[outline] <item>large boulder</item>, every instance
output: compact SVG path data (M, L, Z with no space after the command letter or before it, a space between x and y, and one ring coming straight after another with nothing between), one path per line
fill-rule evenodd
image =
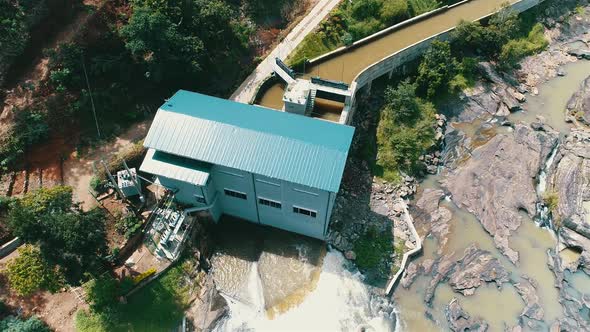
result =
M440 282L447 281L448 283L455 292L461 293L466 296L473 295L478 287L486 283L495 282L499 288L502 284L510 281L510 274L500 262L490 252L478 248L473 244L466 248L462 257L458 259L454 259L453 253L441 257L435 262L432 274L433 276L430 283L425 292L425 302L430 303L433 299L436 288Z
M559 230L560 244L564 247L572 247L582 251L581 263L590 262L590 210L590 186L588 182L590 178L590 130L575 129L559 147L553 164L549 170L548 185L548 190L557 193L558 203L553 215L555 223L564 226Z
M582 123L587 126L590 126L590 76L583 83L579 91L576 92L570 99L567 106L567 118L570 120L576 120ZM589 54L590 57L590 51Z
M525 210L532 218L536 213L536 204L538 200L535 185L535 180L540 172L558 140L558 133L552 129L546 126L537 131L524 124L517 124L513 132L496 136L484 145L473 151L471 158L462 166L452 172L442 184L451 192L453 200L456 204L474 214L484 227L486 231L492 235L498 249L514 263L518 263L518 253L510 247L509 237L520 225L523 219L519 212Z
M455 332L483 332L487 330L488 326L486 322L479 318L472 318L468 313L464 311L459 302L457 298L453 298L450 302L445 309L445 315L449 324L450 329Z

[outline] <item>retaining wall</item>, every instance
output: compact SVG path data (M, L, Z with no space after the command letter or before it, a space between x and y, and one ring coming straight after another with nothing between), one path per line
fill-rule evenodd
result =
M12 240L6 243L0 247L0 258L4 258L10 254L19 247L22 243L22 241L17 237Z

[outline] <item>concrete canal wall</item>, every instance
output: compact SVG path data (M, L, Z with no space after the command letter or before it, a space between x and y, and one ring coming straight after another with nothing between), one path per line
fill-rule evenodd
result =
M419 58L430 46L434 40L449 40L455 27L452 28L424 39L392 54L369 66L359 73L352 82L350 88L352 92L351 107L342 118L346 118L346 123L350 123L356 107L356 92L367 85L370 87L372 81L386 74L391 74L406 64ZM523 12L545 1L543 0L522 0L509 5L512 9L519 13ZM380 31L357 42L364 44L376 39L382 38L383 36L401 28L400 26L392 26L391 28ZM446 6L442 8L415 18L416 20L420 20L441 14L457 6L470 2L470 0L466 0L451 6ZM315 63L323 61L340 53L348 51L348 49L338 50L331 53L340 52L336 54L328 54L322 57L314 59ZM497 12L493 12L478 19L481 20L488 18ZM416 23L414 21L409 23Z

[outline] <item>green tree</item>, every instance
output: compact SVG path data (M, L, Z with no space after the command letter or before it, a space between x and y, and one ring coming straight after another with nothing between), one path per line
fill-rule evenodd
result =
M434 144L435 132L433 126L435 114L435 109L433 104L424 101L416 96L416 85L404 81L395 88L388 88L386 94L386 102L381 112L381 116L377 130L377 141L378 145L377 164L383 168L383 176L386 180L395 181L399 178L399 171L415 174L422 168L418 158Z
M8 223L13 233L27 243L39 245L44 257L51 263L62 266L66 275L70 280L77 281L85 270L92 269L100 264L100 257L104 256L107 250L104 223L104 213L98 209L94 209L88 212L81 211L79 207L72 202L72 193L70 187L57 187L49 189L43 189L27 194L23 198L12 203L8 218Z
M0 331L7 332L49 332L51 331L44 322L35 316L33 316L25 320L14 316L10 316L0 321Z
M199 63L203 50L203 43L198 37L182 35L178 30L178 26L174 23L162 12L153 10L147 7L134 7L134 11L129 23L120 30L121 34L126 41L126 46L134 57L147 63L151 78L158 82L163 81L166 77L170 80L179 77L183 77L188 74L193 75L197 74L201 68Z
M480 22L475 22L461 21L453 33L453 38L456 42L457 47L464 53L469 54L475 54L495 59L499 56L503 46L511 39L515 38L519 32L519 21L516 12L508 8L505 8L490 19L487 26L482 26Z
M410 123L415 121L420 115L420 102L416 95L416 85L411 83L408 79L398 84L397 88L390 87L386 89L385 96L385 105L386 109L384 112L392 116L392 120L401 123Z
M12 58L22 54L29 36L27 28L25 14L18 1L6 0L0 0L0 45L2 45L0 52L0 59L8 57Z
M117 280L108 275L105 275L92 280L83 285L91 308L95 312L101 312L114 306L117 302L117 297L119 290Z
M10 261L7 265L6 272L11 288L20 295L26 296L40 290L48 290L52 292L57 291L62 284L62 279L61 274L56 268L51 266L43 257L39 249L30 245L25 245L18 250L19 256Z
M431 98L442 92L448 91L449 83L457 73L457 60L452 56L450 43L436 40L426 52L419 66L418 73L417 82L420 89L425 92L428 97Z

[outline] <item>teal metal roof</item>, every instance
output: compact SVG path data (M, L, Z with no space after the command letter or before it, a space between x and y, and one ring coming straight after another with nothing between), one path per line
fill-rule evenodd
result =
M209 177L209 173L210 167L198 161L185 158L169 154L159 151L153 149L149 149L140 167L141 171L197 185L201 186L205 185Z
M144 143L146 147L172 154L223 166L229 167L332 192L338 192L354 130L352 127L326 121L236 102L181 90L159 108Z

